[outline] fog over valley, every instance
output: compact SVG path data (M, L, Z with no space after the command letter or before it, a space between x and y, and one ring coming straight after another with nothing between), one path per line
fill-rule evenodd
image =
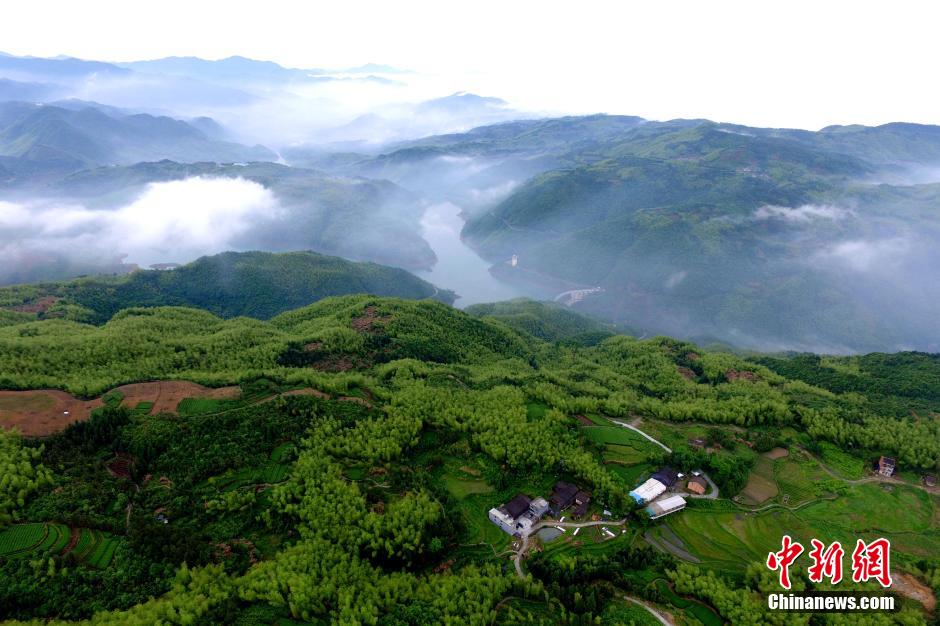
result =
M464 92L454 79L383 65L293 68L240 56L211 61L190 56L121 62L0 55L0 284L63 280L92 274L123 274L153 265L186 263L228 251L310 251L408 270L455 297L458 307L522 297L554 301L638 336L664 334L746 350L843 353L940 349L940 127L913 123L831 126L818 130L764 128L698 119L655 120L625 115L571 115L516 106L497 94Z

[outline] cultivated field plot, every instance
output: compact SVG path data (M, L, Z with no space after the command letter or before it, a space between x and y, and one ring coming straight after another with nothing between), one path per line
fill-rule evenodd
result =
M587 439L605 447L604 460L629 465L645 463L649 454L661 450L636 432L618 425L609 426L584 426L581 431Z
M113 390L123 395L123 405L132 408L136 407L143 402L152 403L149 414L170 413L176 413L181 401L187 398L203 398L217 400L238 398L241 391L239 387L233 386L213 389L188 381L155 381L157 382L137 383L122 386Z
M73 554L78 560L93 567L104 568L110 564L118 545L118 539L106 533L96 530L83 528L71 530L62 524L44 523L13 524L0 532L0 558L30 558L45 554Z
M776 460L774 467L774 477L779 492L777 500L781 503L790 506L798 505L815 499L822 495L826 481L832 479L820 466L818 462L801 451L794 451L790 456Z
M138 415L176 412L181 401L188 398L201 398L212 401L239 399L241 390L236 386L213 389L187 381L160 381L125 385L117 388L98 398L87 400L81 400L61 390L0 391L0 428L17 428L24 436L33 437L47 436L63 430L71 423L88 419L93 410L105 405L104 397L121 398L121 404L131 409L133 413Z
M746 485L738 497L743 504L755 505L762 504L777 495L779 490L775 478L774 469L777 457L772 455L773 450L760 456L751 471Z
M779 549L781 537L786 533L807 545L814 536L827 543L838 540L844 545L853 545L858 538L871 539L882 536L890 539L894 553L919 558L940 554L940 531L934 523L937 513L938 499L914 488L894 486L887 492L882 484L862 484L849 487L845 495L833 500L820 500L795 511L776 507L758 512L717 508L688 508L680 515L671 516L664 521L690 554L708 565L727 570L742 570L749 562L763 560L769 551Z

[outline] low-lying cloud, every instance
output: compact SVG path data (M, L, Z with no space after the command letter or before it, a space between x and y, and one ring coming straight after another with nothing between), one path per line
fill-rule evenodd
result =
M835 261L850 269L860 272L868 272L874 270L885 271L901 263L912 246L910 242L900 237L879 240L867 240L861 239L842 241L834 244L820 253L820 257L825 260Z
M92 209L79 204L48 201L32 201L28 203L0 202L0 259L7 266L18 263L28 265L38 259L53 257L90 262L123 257L129 262L143 266L161 262L187 262L204 255L239 248L238 242L254 225L277 217L282 211L273 193L258 183L239 178L194 178L148 184L137 200L116 209Z
M791 222L806 223L817 219L840 220L853 214L851 210L829 205L819 205L807 204L797 207L789 207L770 205L762 206L755 211L753 217L757 220L763 220L776 218Z

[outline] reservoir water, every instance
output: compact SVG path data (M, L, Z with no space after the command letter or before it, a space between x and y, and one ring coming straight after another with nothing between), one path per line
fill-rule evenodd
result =
M416 272L420 276L441 288L454 290L459 296L454 306L462 308L472 304L505 300L521 296L520 290L497 280L489 272L490 263L481 258L461 240L460 235L464 222L460 215L461 208L449 201L429 206L422 217L421 224L423 236L438 257L438 261L430 271Z

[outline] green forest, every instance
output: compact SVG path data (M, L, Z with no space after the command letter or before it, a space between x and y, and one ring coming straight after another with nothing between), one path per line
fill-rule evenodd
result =
M894 540L896 566L934 588L940 585L936 496L915 487L922 474L940 469L940 439L934 358L916 353L813 361L808 357L746 358L663 337L638 340L551 305L520 301L459 311L441 302L358 295L333 297L264 320L180 307L127 308L100 325L56 316L10 320L0 330L0 387L7 390L61 389L79 398L101 400L90 416L37 440L6 430L0 438L0 611L16 623L165 624L647 624L654 617L624 595L671 612L688 624L810 623L763 609L772 576L760 563L767 551L779 548L779 518L747 509L736 494L748 494L771 449L788 449L792 458L771 461L777 482L805 507L772 504L803 532L848 533L820 521L879 510L875 485L849 482L882 454L894 455L903 471L891 496L906 504L886 508L876 524ZM579 536L546 541L514 567L512 539L488 521L486 511L519 493L546 494L557 479L571 481L592 493L590 515L603 516L609 526L583 529ZM663 522L649 520L626 494L661 464L707 471L722 497L695 501ZM152 412L152 401L129 405L117 386L169 378L238 389L230 398L185 398L174 411ZM871 624L927 624L931 618L916 601L905 600L899 613L863 616ZM716 550L707 540L718 526L747 523L749 542ZM631 419L671 449L659 448L617 424ZM0 418L17 409L14 396L0 396ZM836 614L811 623L847 624ZM683 542L687 554L661 548ZM821 466L836 474L812 480Z
M244 316L265 320L285 311L309 304L329 296L364 293L413 299L434 298L451 305L454 293L436 287L404 270L371 263L360 263L312 252L271 253L263 252L228 252L204 257L170 271L139 270L123 276L95 276L69 281L0 287L0 314L11 320L61 318L96 324L107 322L120 310L133 307L186 306L206 310L224 318Z

